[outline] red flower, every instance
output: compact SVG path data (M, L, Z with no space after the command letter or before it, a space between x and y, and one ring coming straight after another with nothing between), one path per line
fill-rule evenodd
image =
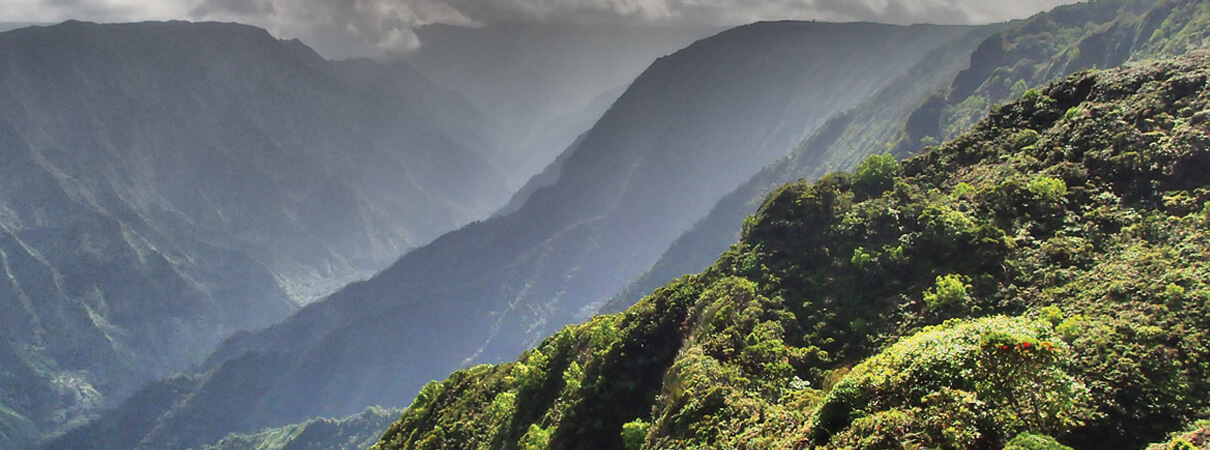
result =
M1031 345L1027 342L1024 342L1023 345L1025 348L1029 348L1030 346Z

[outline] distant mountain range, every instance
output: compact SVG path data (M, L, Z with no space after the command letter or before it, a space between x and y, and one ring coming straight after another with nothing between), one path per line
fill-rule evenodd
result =
M505 22L474 28L436 24L415 29L421 44L418 49L406 55L406 61L427 77L465 97L488 118L488 127L481 131L495 137L502 149L493 159L515 184L523 183L558 155L580 135L591 127L635 78L657 58L675 52L697 40L723 31L722 27L695 25L630 25L509 23Z
M700 218L717 199L787 151L831 117L858 104L905 73L933 51L984 29L968 27L803 23L758 23L721 33L659 60L640 76L559 164L557 182L535 190L515 213L470 225L413 252L369 281L356 283L262 332L240 336L226 342L195 375L157 383L114 412L54 443L55 447L83 441L98 447L183 447L211 442L231 431L249 431L319 416L345 416L373 404L405 404L423 384L465 364L509 358L564 324L586 318L602 302L650 265L678 235Z
M386 237L386 225L442 217L430 229L480 216L512 199L490 219L476 221L416 249L370 279L352 284L260 331L236 334L189 371L150 384L117 407L49 442L50 448L182 448L214 444L231 432L221 445L290 442L277 436L314 430L319 442L338 438L365 443L364 424L380 417L367 405L404 406L428 382L461 367L512 359L565 325L588 319L599 310L621 311L671 278L698 271L715 261L747 226L777 227L776 218L743 219L779 184L849 169L870 154L888 152L902 158L959 135L996 103L1021 96L1046 81L1082 68L1108 66L1155 55L1179 54L1204 45L1207 34L1200 3L1192 1L1097 0L1009 24L975 27L777 22L730 29L658 60L622 91L609 91L607 82L558 84L582 96L579 109L528 96L550 73L523 79L515 64L493 89L480 86L488 76L465 67L492 67L490 56L428 60L418 54L407 64L323 61L298 43L267 39L311 71L303 98L329 93L318 106L303 100L273 108L279 96L252 99L248 110L223 109L217 92L194 94L215 125L255 123L252 142L291 142L273 149L299 149L307 176L289 178L299 170L257 170L274 184L248 184L249 175L221 184L230 191L171 188L112 190L150 228L168 234L159 248L195 242L229 251L214 261L248 261L238 273L269 273L257 298L292 308L304 290L280 280L311 280L319 286L359 270L348 247L384 256L427 240L401 231L396 241ZM53 407L29 413L30 398L90 398L87 390L47 389L0 406L22 405L0 425L28 437L63 428L64 420L27 424L24 417L55 417ZM542 158L516 153L531 136L541 136L546 153L567 143L566 150L515 194L499 168L535 169ZM204 143L195 121L179 111L130 122L184 126L181 146ZM105 180L140 180L137 169L179 166L123 159ZM257 154L227 157L263 162L220 166L208 174L240 173L272 165ZM306 113L316 110L341 111L333 139ZM273 194L277 192L314 192L298 186L330 180L344 188L329 196ZM526 115L551 121L509 128L509 108L517 105ZM263 31L233 25L173 23L121 27L235 27L267 38ZM324 230L356 230L343 247L313 228L326 223ZM107 131L92 140L123 150L129 136ZM22 353L12 352L42 379L79 387L71 377L49 378ZM439 27L428 30L454 43L476 33ZM183 62L188 69L160 82L217 72ZM69 419L94 410L93 403L58 400L54 405L79 405ZM162 203L190 205L165 208L174 223L144 210ZM314 417L340 417L367 411L332 428ZM231 192L265 194L270 198L242 204ZM50 171L59 186L72 186L77 175ZM392 154L386 142L424 143ZM247 77L227 75L217 84L240 86ZM95 95L108 95L121 77L111 77ZM225 52L256 47L217 40ZM274 74L275 59L260 57L261 70ZM14 122L14 136L22 136L35 126ZM293 112L275 128L263 118ZM337 213L296 214L308 205ZM261 218L250 204L276 206ZM331 222L346 216L358 218L349 228ZM345 152L348 142L361 143L362 155ZM43 349L36 343L10 346L28 352ZM444 88L426 81L420 72L443 80ZM207 277L217 287L230 273ZM330 94L348 88L363 97ZM79 192L105 192L89 183ZM79 117L108 117L97 109ZM76 131L45 134L71 138ZM3 192L41 192L17 187ZM607 343L617 335L592 338Z
M508 198L502 175L482 157L494 153L487 138L477 133L482 115L455 94L435 86L403 64L383 65L366 61L328 62L297 41L279 41L260 29L236 24L153 23L110 25L70 22L52 26L22 28L0 34L0 261L0 428L10 442L58 429L156 379L187 368L232 332L266 327L347 282L369 276L410 249L495 210Z

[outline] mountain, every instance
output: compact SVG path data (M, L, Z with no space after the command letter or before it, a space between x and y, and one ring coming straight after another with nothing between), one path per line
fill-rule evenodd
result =
M706 270L668 284L625 311L564 328L511 363L470 367L424 387L415 401L374 448L896 448L1137 448L1164 440L1181 449L1205 444L1210 385L1210 265L1205 257L1210 247L1210 51L1172 59L1148 61L1113 70L1084 72L1024 94L1018 101L995 108L965 134L900 163L887 154L868 157L853 171L782 186L770 194L744 228L743 238Z
M21 28L32 26L43 25L50 25L43 23L17 22L0 22L0 32Z
M228 432L245 432L325 416L336 417L358 412L370 404L401 405L411 400L423 383L464 365L510 357L565 324L588 317L597 303L626 285L721 196L792 147L831 116L854 106L905 72L933 50L961 38L977 28L783 22L754 24L719 34L659 60L640 76L564 159L554 183L536 190L515 213L468 225L410 253L369 281L353 284L271 328L230 338L195 373L157 383L110 413L51 444L60 449L86 442L95 448L184 447L212 442Z
M488 129L503 149L492 159L519 186L562 152L580 134L587 131L621 94L623 89L657 58L675 52L697 40L724 31L719 26L675 25L545 24L504 22L473 28L439 24L422 26L415 30L421 46L406 56L406 61L421 73L467 98L489 118Z
M887 151L903 158L969 128L990 106L1020 97L1028 88L1087 68L1116 66L1128 61L1163 55L1177 55L1206 45L1208 9L1202 2L1184 0L1172 1L1102 0L1065 6L1004 27L973 48L946 48L867 102L826 125L795 149L791 156L770 165L717 204L709 215L677 240L646 273L602 307L604 312L620 312L669 280L704 269L737 238L744 217L758 206L766 194L778 185L800 179L814 180L834 170L850 170L866 155ZM964 65L954 65L959 57Z
M232 332L266 327L349 281L368 277L410 249L490 212L505 202L503 178L480 155L492 149L466 147L488 139L453 127L455 121L473 129L474 108L401 65L384 66L364 61L328 62L297 41L279 41L260 29L236 24L175 22L109 25L69 22L52 26L23 28L0 34L0 227L0 411L1 447L19 447L30 438L73 424L90 412L119 400L148 382L190 367Z
M540 189L555 184L560 179L563 167L567 159L571 157L586 135L587 130L571 140L569 145L551 162L540 172L529 179L511 198L507 205L495 212L494 216L505 216L516 212L527 202L532 195ZM605 111L618 98L624 93L625 89L620 88L602 94L592 101L580 114L557 121L551 125L565 132L569 132L579 129L578 124L590 114L596 111ZM562 136L557 140L562 141L569 136ZM600 113L595 117L599 119Z

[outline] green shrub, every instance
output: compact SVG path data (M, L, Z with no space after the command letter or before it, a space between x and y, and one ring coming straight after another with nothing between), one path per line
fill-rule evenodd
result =
M1038 132L1032 129L1023 129L1016 133L1011 139L1013 147L1016 150L1024 149L1034 145L1038 140L1040 136Z
M934 287L923 293L923 299L929 310L937 310L948 306L959 305L963 303L967 298L968 278L964 276L955 274L950 274L942 276L937 276Z
M1043 176L1039 176L1030 181L1028 185L1028 190L1038 199L1049 202L1058 202L1063 200L1067 194L1068 190L1066 184L1063 180L1051 177Z
M867 269L873 265L874 259L872 255L864 248L859 247L854 250L853 255L850 260L851 264L859 269Z
M1066 111L1064 116L1068 120L1072 120L1084 114L1085 110L1079 106L1073 106Z
M891 189L895 178L901 173L900 163L891 154L875 154L868 157L859 164L855 170L852 182L854 192L871 196L875 196Z
M1058 442L1050 436L1022 433L1007 443L1004 450L1073 450L1072 448Z
M1187 440L1182 438L1175 438L1169 445L1168 450L1199 450L1198 447L1193 444Z
M973 197L978 191L971 185L965 182L960 182L953 188L952 192L955 198Z
M525 434L518 443L518 447L522 450L545 450L549 448L549 441L553 430L541 427L535 424L531 424Z
M1027 432L1059 435L1094 413L1088 405L1088 388L1066 371L1071 353L1066 344L1054 337L1051 323L1023 318L991 317L969 321L954 320L903 339L855 367L829 392L811 420L812 436L818 444L846 445L852 442L835 440L866 433L867 418L883 412L893 413L899 427L912 432L918 446L963 448L976 440ZM947 424L934 422L938 414L954 418Z
M1057 306L1052 305L1041 308L1041 319L1047 321L1053 325L1057 326L1065 319L1061 309Z
M647 434L650 424L640 418L623 425L622 434L622 440L627 450L639 450L642 446Z

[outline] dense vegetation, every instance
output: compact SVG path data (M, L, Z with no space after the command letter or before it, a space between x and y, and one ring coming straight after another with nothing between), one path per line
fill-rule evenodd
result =
M359 414L336 420L323 418L315 419L299 424L264 430L256 433L244 434L232 434L211 445L203 446L201 450L244 450L248 449L265 450L359 450L367 448L376 442L378 434L395 418L399 416L400 410L371 407Z
M376 448L799 448L812 447L1137 448L1152 442L1205 445L1205 419L1210 413L1210 155L1210 54L1197 54L1109 71L1083 72L997 108L969 132L899 164L885 155L870 157L853 171L784 186L771 194L745 226L744 237L706 271L673 281L626 311L563 329L513 363L475 366L428 385Z
M906 157L966 131L993 106L1019 97L1027 90L1084 69L1117 67L1125 62L1161 56L1173 56L1210 45L1210 3L1198 0L1100 0L1070 5L991 29L972 30L971 35L935 52L898 81L886 87L857 108L830 121L784 159L769 166L716 205L709 215L676 241L651 269L601 310L605 312L619 312L674 277L703 270L737 239L741 220L755 209L770 191L780 185L800 179L814 180L830 172L852 170L865 156L889 150L898 157Z
M955 79L949 91L925 103L909 120L905 139L899 142L902 151L912 151L950 139L965 131L986 113L988 106L1018 97L1029 88L1083 69L1116 67L1128 61L1156 55L1179 55L1195 49L1206 48L1210 34L1210 4L1196 0L1097 0L1057 8L999 32L981 44L971 56L971 66Z

